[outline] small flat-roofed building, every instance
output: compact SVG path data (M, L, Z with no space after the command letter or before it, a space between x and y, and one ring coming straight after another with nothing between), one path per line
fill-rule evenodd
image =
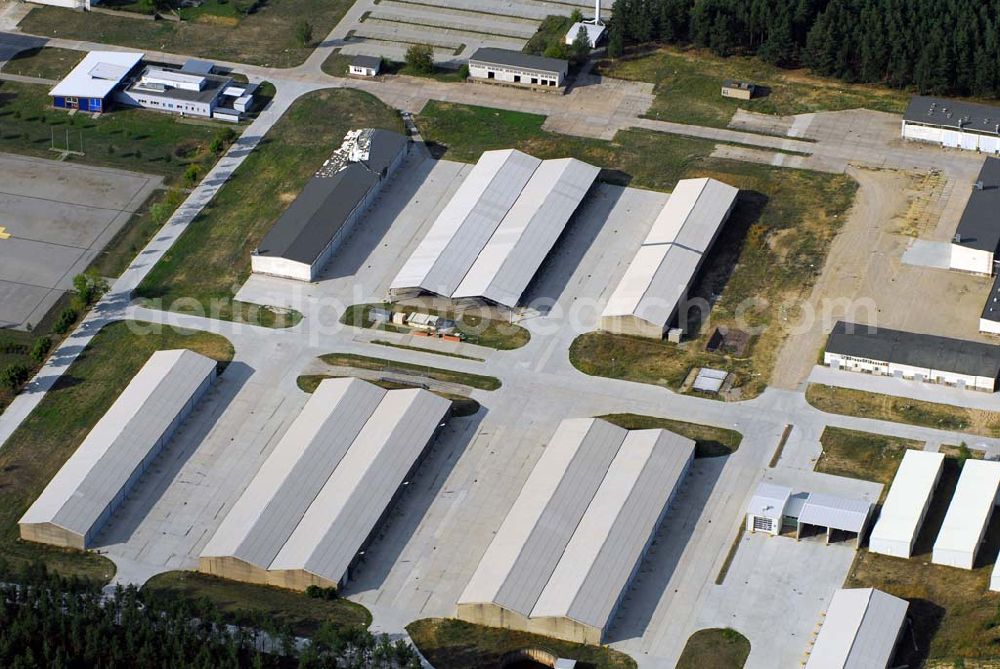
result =
M818 493L810 493L798 513L796 537L801 538L804 530L807 526L826 529L826 543L831 542L837 532L854 536L855 549L859 548L873 511L873 505L865 500L853 499Z
M755 93L756 85L750 82L737 80L728 79L723 82L721 89L721 95L725 97L746 100L752 99Z
M830 333L824 354L824 364L838 369L949 385L967 389L994 392L1000 371L1000 347L983 343L924 334L912 333L839 321Z
M499 48L484 47L477 50L469 59L469 76L474 81L512 85L530 88L555 90L564 88L568 71L568 62L565 60L527 54L517 51Z
M1000 159L989 157L984 163L962 215L951 244L950 269L988 275L995 274L995 258L1000 242L1000 219L996 216L1000 208Z
M358 379L324 379L200 553L199 568L202 572L236 580L303 590L309 586L340 587L377 531L379 525L450 410L451 402L424 389L387 390Z
M598 328L609 332L661 339L677 315L678 308L723 226L735 205L739 190L714 179L700 178L679 181L603 310Z
M409 140L395 131L377 129L366 129L349 133L344 143L305 186L299 195L277 220L251 255L252 272L303 281L314 281L375 198L385 183L404 160L409 148Z
M969 459L963 466L956 489L933 547L932 563L968 569L972 569L994 510L1000 485L1000 462L975 460Z
M1000 152L1000 107L956 100L922 96L913 96L902 119L902 138L931 143L946 147L980 151L992 154Z
M873 588L840 589L834 594L806 663L806 669L885 669L889 667L902 633L908 607L907 601Z
M601 23L590 21L575 22L565 35L564 42L567 45L573 45L582 28L586 36L588 44L592 49L597 47L604 39L606 32L606 26Z
M940 453L907 449L904 454L869 539L869 551L904 558L910 558L916 540L943 468L944 454Z
M356 55L352 59L348 67L348 73L353 76L366 77L375 77L380 73L382 65L382 59L374 56Z
M459 599L457 617L478 624L521 630L581 643L602 643L608 623L612 620L692 460L695 442L665 430L625 430L600 419L564 419L542 454Z
M788 487L764 482L760 482L748 505L746 517L746 530L751 533L762 532L776 536L780 534L785 516L785 510L792 495L792 489Z
M995 278L980 318L979 327L980 332L992 334L1000 334L1000 273Z
M475 299L510 307L516 306L522 294L578 208L599 174L598 168L571 158L542 161L516 150L486 151L433 223L426 235L404 264L390 286L390 294L397 298L428 293L451 299Z
M123 88L139 68L144 54L136 52L90 51L49 93L54 107L58 108L98 113L109 111L115 100L115 93Z
M174 433L215 379L217 366L216 361L188 350L171 350L154 353L62 467L19 521L21 539L84 550L89 547L118 507L122 504L137 481L171 439Z

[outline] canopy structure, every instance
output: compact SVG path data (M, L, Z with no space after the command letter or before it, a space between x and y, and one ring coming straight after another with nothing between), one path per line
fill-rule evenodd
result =
M448 400L423 389L387 390L356 378L324 379L202 551L199 570L227 578L303 590L310 585L338 587L349 577L349 570L451 408Z
M214 360L188 350L156 351L128 385L19 521L21 537L26 540L82 549L88 548L116 509L123 503L129 492L215 379L217 365Z
M540 160L515 150L485 152L391 283L390 293L397 296L424 292L455 299L474 298L509 307L514 307L599 174L598 168L574 159Z
M512 628L584 643L601 643L606 629L624 595L693 458L695 442L665 430L626 430L599 419L564 419L527 480L458 602L458 617L479 624Z

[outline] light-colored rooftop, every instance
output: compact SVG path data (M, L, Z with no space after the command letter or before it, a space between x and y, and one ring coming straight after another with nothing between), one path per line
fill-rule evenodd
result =
M760 482L747 507L747 513L758 516L777 519L781 519L788 501L792 494L792 489L788 487L764 482Z
M903 456L870 537L870 544L874 545L883 542L912 542L919 530L926 502L932 495L944 462L944 454L918 450L908 449Z
M798 516L799 522L834 529L856 533L861 532L868 518L872 508L872 504L864 500L845 498L833 495L818 493L810 493L807 498Z
M933 552L944 551L969 553L974 555L979 545L983 530L993 511L1000 483L1000 462L968 459L964 464L953 496L938 534L933 548Z
M806 669L881 669L887 667L891 660L900 629L905 619L908 603L904 600L872 588L840 589L834 595L807 662Z
M145 55L141 52L91 51L48 93L52 97L67 97L104 98L119 84L129 71L137 65Z

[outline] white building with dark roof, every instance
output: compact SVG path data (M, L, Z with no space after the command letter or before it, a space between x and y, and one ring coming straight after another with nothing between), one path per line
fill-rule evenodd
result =
M343 144L306 184L301 192L277 220L251 255L251 269L255 273L310 282L315 280L318 274L329 261L408 154L410 143L408 139L396 132L380 129L364 129L349 132Z
M200 553L199 571L230 579L302 590L309 586L340 587L349 577L352 568L451 409L450 401L423 389L387 390L356 378L324 379Z
M427 293L451 299L476 299L513 308L598 177L598 168L571 158L543 161L516 150L485 151L391 283L390 294L397 299Z
M740 190L712 178L680 180L611 296L601 315L599 328L609 332L661 339L677 314L679 307L736 202Z
M979 151L984 153L995 154L1000 153L1000 107L956 100L923 96L913 96L903 116L901 131L903 139L932 143L945 147Z
M991 275L995 273L996 262L995 257L1000 245L1000 221L995 213L1000 209L1000 159L990 157L985 160L962 215L951 243L950 269L979 274Z
M665 430L626 430L599 419L569 419L562 422L542 454L459 599L457 617L478 624L527 631L581 643L602 644L607 627L618 608L693 459L695 442Z
M907 601L873 588L840 589L835 592L805 665L806 669L885 669L890 666L902 633L908 607Z
M469 59L469 77L474 81L505 84L537 89L562 90L565 86L569 66L566 60L533 55L517 51L499 48L484 47L478 49Z
M983 343L937 336L899 331L839 321L828 336L823 363L837 369L943 384L994 393L1000 371L1000 347Z
M21 539L60 546L84 549L89 547L140 477L170 440L177 429L211 385L216 376L217 363L211 359L188 350L169 350L154 353L62 467L19 521Z

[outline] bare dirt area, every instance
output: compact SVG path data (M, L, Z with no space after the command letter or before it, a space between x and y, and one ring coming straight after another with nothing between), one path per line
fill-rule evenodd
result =
M925 176L889 170L850 169L849 174L860 183L857 196L840 233L834 241L822 273L806 303L792 306L787 315L790 333L779 354L771 384L782 388L799 389L816 363L827 333L838 319L853 320L891 328L963 338L985 340L978 332L978 317L990 288L989 278L905 265L900 260L911 238L900 234L901 221L908 221L907 226L937 238L956 221L965 203L956 186L940 185L941 192L955 190L955 197L946 197L933 215L939 221L928 220L936 203L920 203L914 196L915 181L919 184ZM945 174L946 181L956 181L955 177Z

